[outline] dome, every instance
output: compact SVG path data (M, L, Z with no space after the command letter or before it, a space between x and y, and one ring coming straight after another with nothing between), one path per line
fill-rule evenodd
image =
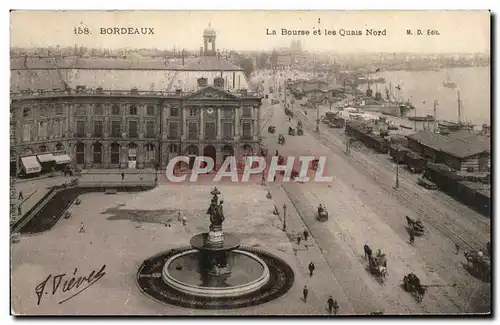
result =
M211 36L215 37L216 35L216 31L212 28L210 22L209 25L204 31L203 34L204 37L213 37Z

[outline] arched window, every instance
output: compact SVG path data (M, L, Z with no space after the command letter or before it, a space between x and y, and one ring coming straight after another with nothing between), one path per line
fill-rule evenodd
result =
M76 146L76 163L81 165L85 163L85 145L82 143L78 143Z
M178 147L176 144L170 144L169 148L169 152L172 153L177 153L179 152Z
M40 145L39 150L41 152L47 152L48 150L47 146L45 145Z
M95 143L93 146L93 163L96 164L102 164L102 155L103 151L102 144L98 143Z
M154 163L156 159L155 158L155 147L153 144L149 143L145 145L145 162L147 162Z
M120 162L120 146L118 143L114 143L112 144L111 145L111 153L110 160L111 164L119 164Z

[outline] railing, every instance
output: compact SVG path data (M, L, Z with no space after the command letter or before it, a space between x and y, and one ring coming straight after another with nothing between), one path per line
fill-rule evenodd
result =
M36 92L33 91L29 92L11 92L10 94L12 98L38 97L47 97L70 96L80 96L84 97L89 96L128 96L161 97L187 97L192 93L190 92L160 91L142 91L120 90L96 90L92 89L80 90L72 90L68 91L64 90ZM234 94L240 97L261 97L256 93L250 92L246 93L234 92Z

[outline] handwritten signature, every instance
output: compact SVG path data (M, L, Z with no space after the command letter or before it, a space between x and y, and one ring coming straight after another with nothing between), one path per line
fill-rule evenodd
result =
M64 293L76 289L81 289L58 303L61 304L75 297L90 287L106 275L105 269L107 265L103 265L98 271L92 270L88 276L75 276L79 269L75 268L71 278L68 278L66 273L55 275L49 274L47 278L40 283L34 288L37 295L37 305L40 305L43 296L51 293L52 296L60 292ZM46 286L50 281L52 284L52 289L49 293L50 287L46 291Z

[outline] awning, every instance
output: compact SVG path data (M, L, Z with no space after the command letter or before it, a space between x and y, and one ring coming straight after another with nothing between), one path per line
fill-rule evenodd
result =
M37 157L41 164L42 163L53 161L55 160L54 155L50 153L46 154L38 155Z
M54 158L56 162L56 164L66 164L71 162L71 158L66 154L61 154L63 155L54 155Z
M41 171L41 166L38 161L36 157L37 156L29 156L27 157L22 157L21 160L26 172L26 174L37 173Z

